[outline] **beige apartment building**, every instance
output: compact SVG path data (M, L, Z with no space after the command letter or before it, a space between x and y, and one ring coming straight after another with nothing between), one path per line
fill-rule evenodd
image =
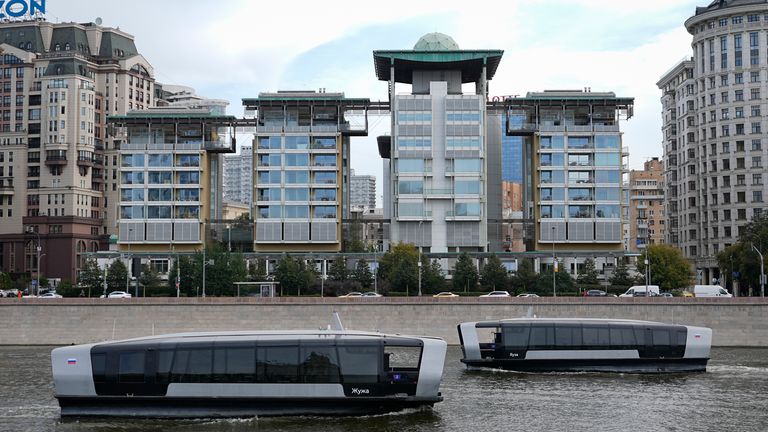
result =
M107 247L109 236L116 233L116 216L118 196L118 156L120 142L107 138L106 117L154 105L153 90L153 68L137 50L132 36L120 30L91 23L53 23L40 19L0 23L0 182L0 270L14 275L43 276L50 279L68 280L74 283L87 254Z
M659 244L664 243L665 228L664 211L664 169L662 161L655 157L644 163L643 170L631 170L629 174L629 211L630 239L629 243L630 249L643 249L649 244Z

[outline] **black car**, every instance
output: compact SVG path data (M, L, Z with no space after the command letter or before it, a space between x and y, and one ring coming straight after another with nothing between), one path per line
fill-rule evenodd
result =
M598 296L600 297L607 296L607 295L606 291L594 289L595 290L589 290L584 293L584 296Z

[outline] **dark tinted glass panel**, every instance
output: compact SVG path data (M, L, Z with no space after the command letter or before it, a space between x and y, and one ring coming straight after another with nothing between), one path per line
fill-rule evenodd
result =
M418 370L420 361L421 351L421 347L389 346L384 346L384 358L385 364L383 369L388 370L389 368L398 369L407 369Z
M635 333L631 327L610 327L610 335L611 347L615 349L636 349Z
M645 343L645 329L641 326L634 326L633 330L634 330L635 337L637 345L641 346L646 344Z
M576 347L580 347L582 343L581 328L579 325L557 325L555 328L555 349L572 349Z
M358 384L371 383L378 383L379 366L382 353L380 346L338 346L338 354L344 383L354 383Z
M585 325L582 330L583 338L583 346L587 349L593 349L599 347L608 347L610 344L610 334L608 326L589 326Z
M93 377L94 383L101 383L105 382L106 354L102 353L97 354L91 354L91 360Z
M156 373L155 382L159 384L166 384L170 382L171 367L173 363L174 350L159 350L157 353L157 368Z
M196 349L194 350L190 350L185 382L200 383L211 382L212 362L212 349Z
M528 343L530 331L530 327L526 325L524 326L504 326L502 331L504 344L507 349L512 350L526 350L528 347Z
M262 382L277 383L294 383L298 382L298 347L258 347L258 356L257 372Z
M170 381L175 383L184 382L188 362L190 353L189 350L176 350L174 358L172 365L171 373L171 377Z
M551 349L554 344L554 327L550 325L546 326L538 325L533 325L531 329L529 345L529 349L533 350L540 349Z
M653 345L658 346L669 346L671 341L670 336L670 331L666 329L652 329L652 335Z
M683 328L684 329L679 329L676 331L677 337L677 345L680 346L685 347L685 346L687 342L687 329Z
M247 383L256 381L256 351L254 346L234 346L230 347L217 347L214 352L213 377L213 382L238 383Z
M335 346L307 346L301 348L301 375L303 382L310 383L340 383L340 369Z
M119 375L118 379L120 383L144 383L144 365L145 353L141 351L139 352L127 352L119 354Z

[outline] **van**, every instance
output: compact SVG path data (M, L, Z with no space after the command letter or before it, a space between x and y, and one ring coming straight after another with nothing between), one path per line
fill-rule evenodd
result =
M639 285L631 287L624 293L618 297L638 297L647 295L646 290L646 285ZM655 285L649 285L647 286L649 293L650 291L650 296L658 296L660 291L659 286Z
M728 293L726 289L718 285L694 285L693 290L694 297L725 297L729 298L732 297L732 294Z

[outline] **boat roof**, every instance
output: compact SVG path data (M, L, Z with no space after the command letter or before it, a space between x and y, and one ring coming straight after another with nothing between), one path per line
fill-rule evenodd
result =
M528 322L532 323L536 322L541 323L573 323L604 324L627 324L660 325L682 325L680 324L671 324L651 321L624 319L602 318L535 318L521 317L519 318L502 319L493 321L482 321L474 322L475 325L486 326L493 326L505 323L517 323Z
M156 342L161 343L206 341L226 339L239 340L245 338L262 339L260 338L276 339L282 337L298 340L319 340L331 337L336 339L363 340L373 338L379 339L390 338L396 338L408 340L443 340L439 337L417 336L348 330L320 330L277 330L255 331L226 331L204 332L190 332L167 334L119 340L99 342L90 345L115 344L128 344L142 342Z

